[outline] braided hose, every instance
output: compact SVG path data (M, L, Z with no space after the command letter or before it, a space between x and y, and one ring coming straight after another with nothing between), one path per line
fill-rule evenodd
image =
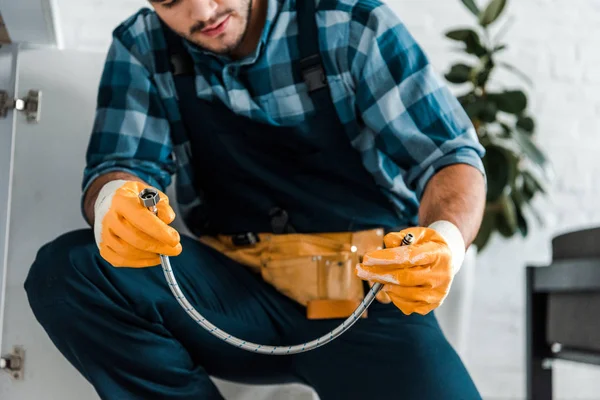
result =
M181 306L194 321L208 332L233 346L256 353L275 355L284 355L295 354L310 351L331 342L349 329L355 322L359 320L364 311L369 307L383 286L379 283L375 283L357 308L345 321L332 331L312 341L296 345L274 346L258 344L240 339L225 332L212 324L195 309L187 299L181 290L174 275L168 256L160 255L161 265L167 282L174 296ZM158 190L151 188L145 188L139 195L141 203L151 211L157 214L157 205L160 200ZM409 233L402 241L402 245L410 245L415 238Z

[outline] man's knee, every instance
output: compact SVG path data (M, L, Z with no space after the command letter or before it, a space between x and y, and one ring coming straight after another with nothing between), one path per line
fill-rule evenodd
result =
M36 307L63 302L68 298L67 282L77 273L78 269L83 268L92 260L97 249L92 229L82 229L66 233L45 244L39 249L27 275L24 286L30 304L36 313Z

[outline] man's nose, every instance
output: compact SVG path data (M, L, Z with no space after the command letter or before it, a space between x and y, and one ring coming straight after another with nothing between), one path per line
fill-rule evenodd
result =
M215 16L215 12L218 6L217 2L212 0L191 0L191 17L193 20L205 22L208 21Z

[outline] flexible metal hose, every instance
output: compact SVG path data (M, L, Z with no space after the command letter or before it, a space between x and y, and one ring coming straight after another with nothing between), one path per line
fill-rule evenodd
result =
M312 341L296 345L274 346L253 343L238 338L227 333L213 325L194 308L182 292L175 278L168 256L160 255L162 269L171 291L181 306L196 323L213 335L234 346L251 352L274 355L286 355L306 352L315 349L332 341L349 329L361 316L374 300L378 292L382 289L383 285L375 283L357 308L345 321L332 331ZM158 191L152 188L146 188L139 194L140 202L156 214L157 210L156 206L160 200ZM409 234L402 240L402 245L412 244L413 236Z

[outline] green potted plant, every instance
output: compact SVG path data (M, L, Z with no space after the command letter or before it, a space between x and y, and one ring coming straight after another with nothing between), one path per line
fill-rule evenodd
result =
M492 29L506 8L507 0L492 0L481 8L472 0L461 0L464 5L475 17L476 21L473 27L460 27L446 32L445 37L461 44L460 49L469 61L455 63L444 76L449 83L459 85L462 91L458 98L461 104L475 126L479 139L486 151L483 161L487 173L488 187L485 212L481 228L474 244L481 252L495 231L507 238L519 233L524 237L528 234L529 214L543 224L542 218L532 205L532 200L536 194L545 193L553 172L545 155L534 142L536 123L527 110L528 98L523 90L513 87L505 88L494 80L496 71L501 68L510 71L531 85L531 81L515 67L500 60L500 53L509 47L501 39L506 30L504 25L493 37Z

